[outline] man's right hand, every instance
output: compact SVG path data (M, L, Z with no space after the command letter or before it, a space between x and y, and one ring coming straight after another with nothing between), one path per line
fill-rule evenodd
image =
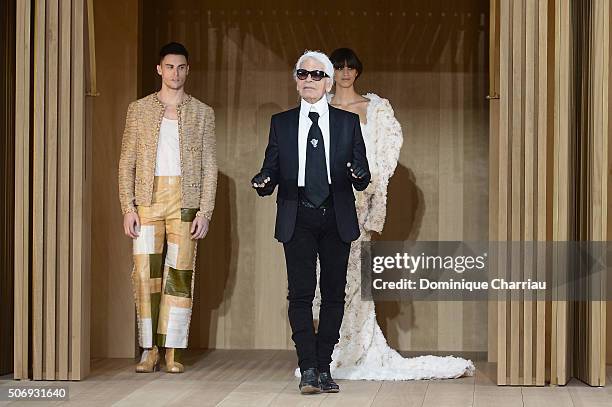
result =
M139 215L135 212L129 212L124 215L123 226L125 235L133 239L137 238L139 236L140 224Z
M268 182L270 182L270 177L265 174L261 172L256 175L255 175L251 181L253 188L265 188Z

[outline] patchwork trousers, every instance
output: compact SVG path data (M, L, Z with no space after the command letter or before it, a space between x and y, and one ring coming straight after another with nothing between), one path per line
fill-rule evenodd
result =
M193 290L197 240L192 240L190 230L198 208L181 208L181 176L155 176L151 206L138 206L137 210L141 223L139 235L133 242L134 269L132 275L138 322L139 345L144 348L150 348L154 345L170 348L186 348L193 303Z

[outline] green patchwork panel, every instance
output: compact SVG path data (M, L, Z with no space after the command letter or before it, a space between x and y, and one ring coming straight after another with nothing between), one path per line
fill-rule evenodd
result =
M192 222L195 218L198 211L198 209L196 208L182 208L181 211L181 221L184 222Z
M166 334L155 334L155 344L159 347L165 347Z
M166 281L164 293L168 295L179 297L191 298L191 286L193 271L191 270L177 270L171 267L170 266L168 273Z
M149 258L150 276L152 278L161 278L162 276L163 265L162 260L163 260L161 252L160 254L149 254Z
M179 348L174 348L174 361L180 363L184 362L183 361L183 349Z
M161 292L157 292L159 293L154 293L150 294L151 306L151 310L152 330L153 334L157 333L159 314L160 310Z

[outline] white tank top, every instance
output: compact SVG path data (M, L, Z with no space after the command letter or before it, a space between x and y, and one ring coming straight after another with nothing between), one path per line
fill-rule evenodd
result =
M180 149L178 131L178 120L172 120L164 117L161 124L157 152L155 176L181 176L180 155Z

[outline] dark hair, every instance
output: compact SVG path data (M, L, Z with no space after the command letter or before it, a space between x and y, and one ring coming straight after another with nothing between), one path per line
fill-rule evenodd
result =
M186 48L181 44L177 42L171 42L161 47L159 54L159 61L163 60L166 55L183 55L188 62L188 52Z
M352 49L348 48L339 48L331 52L330 59L335 69L341 69L346 66L357 70L357 77L359 77L363 71L363 66L356 54Z

